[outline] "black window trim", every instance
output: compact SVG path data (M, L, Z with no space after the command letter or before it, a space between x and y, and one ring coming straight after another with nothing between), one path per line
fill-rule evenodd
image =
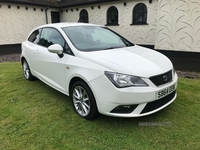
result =
M107 11L106 17L106 21L107 21L105 26L119 26L119 12L116 6L110 6ZM108 23L109 14L108 13L110 9L112 9L113 8L117 10L117 23Z
M39 29L36 29L30 33L30 34L27 39L27 41L28 41L32 43L36 44L38 43L34 43L33 41L30 41L30 38L35 31L38 31L39 33L39 38L40 40L42 28L37 28ZM38 40L38 42L39 42L39 41Z
M87 10L86 9L82 9L79 14L79 18L78 22L89 23L89 15ZM85 12L87 13L87 22L82 21L81 18L81 16L82 18L81 13ZM84 17L85 17L85 16L84 15Z
M147 20L147 16L146 18L146 22L134 22L134 17L135 11L134 13L136 6L143 4L141 5L146 6L147 11L146 12L146 13L148 17L148 9L146 5L147 4L142 3L139 3L135 5L132 12L132 23L129 25L148 25Z

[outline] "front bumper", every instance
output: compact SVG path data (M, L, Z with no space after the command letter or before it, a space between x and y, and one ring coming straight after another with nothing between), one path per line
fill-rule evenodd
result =
M93 93L96 100L97 106L100 113L106 115L110 116L123 117L136 117L145 116L156 112L166 107L170 104L175 100L177 95L175 91L164 97L160 99L156 100L156 93L161 90L169 87L173 85L175 85L175 89L177 88L177 84L178 78L176 72L171 82L164 85L158 87L153 84L149 79L142 79L150 86L146 87L136 87L118 88L113 85L105 76L102 76L90 82L89 85ZM120 110L123 106L125 110L127 107L127 111L121 111L122 110L117 111L118 107Z

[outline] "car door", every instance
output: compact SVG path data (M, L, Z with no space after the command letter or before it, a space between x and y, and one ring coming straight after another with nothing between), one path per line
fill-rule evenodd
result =
M66 44L66 42L62 36L59 31L54 28L43 28L41 32L41 34L37 49L36 50L35 67L36 65L35 69L38 77L43 81L54 88L64 93L65 93L66 89L65 88L65 79L66 75L65 62L68 56L66 53L61 59L57 54L53 53L50 53L47 48L51 45L54 44L59 44L64 48Z
M37 29L31 33L27 40L28 41L23 42L22 45L22 50L26 50L26 52L24 53L26 60L28 63L30 68L33 75L35 75L35 57L34 57L37 51L36 50L38 49L38 45L37 45L39 41L40 37L41 29Z

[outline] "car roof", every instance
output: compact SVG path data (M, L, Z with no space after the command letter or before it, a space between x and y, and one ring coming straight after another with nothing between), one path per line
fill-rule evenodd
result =
M61 23L56 23L43 25L37 28L51 27L60 28L64 27L77 26L102 26L100 25L86 23L72 22L65 22Z

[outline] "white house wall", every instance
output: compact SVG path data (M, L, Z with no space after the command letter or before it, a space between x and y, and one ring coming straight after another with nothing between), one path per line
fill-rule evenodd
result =
M119 22L119 26L107 26L110 28L114 30L120 34L124 36L131 41L137 44L139 44L154 45L155 43L156 27L158 6L157 8L158 1L157 0L153 0L152 4L151 2L150 4L148 0L134 0L130 1L118 1L110 3L99 4L82 6L81 7L74 7L63 9L60 20L62 21L60 22L77 22L79 19L80 10L85 9L88 11L89 19L89 23L99 24L104 25L106 25L107 21L106 17L108 8L111 6L115 6L118 10L119 18L118 17ZM130 25L132 22L132 14L134 6L139 3L145 3L148 9L148 17L147 21L148 25ZM126 6L124 6L124 2L126 2ZM100 9L97 7L100 6Z
M121 34L134 43L138 44L155 45L155 49L166 50L172 50L183 51L200 52L200 0L152 0L152 3L149 3L149 0L128 0L126 1L117 1L109 3L103 3L92 5L86 5L74 7L66 8L62 10L60 14L60 18L61 22L77 22L79 19L79 14L82 9L87 9L89 16L89 22L96 24L106 25L107 21L106 17L108 8L111 6L117 7L119 14L119 26L107 26L110 28ZM24 41L31 30L36 27L41 25L46 24L45 11L46 8L37 6L25 5L6 3L0 3L0 45L9 44L16 44L20 43ZM132 22L132 14L134 6L139 3L143 3L147 5L148 11L147 21L148 25L130 25ZM57 9L49 8L47 12L48 12L48 21L51 22L51 11L60 11ZM34 7L36 9L34 12ZM126 6L123 4L126 3ZM10 8L7 7L10 5ZM97 7L100 6L100 9ZM28 7L28 10L25 8Z
M192 51L199 52L200 52L200 0L159 0L158 6L159 5L157 29L156 38L155 48L159 49L168 50Z
M23 42L27 37L30 31L34 28L41 25L46 24L45 11L45 7L41 7L25 5L8 4L4 3L0 3L0 45L9 44L14 44ZM49 9L48 12L48 20L51 21L50 13L51 12L49 11L54 9ZM12 7L8 8L8 6L9 5ZM26 10L26 7L28 7L28 10ZM19 9L16 7L19 6ZM36 9L34 12L34 8ZM43 9L43 11L40 10Z

